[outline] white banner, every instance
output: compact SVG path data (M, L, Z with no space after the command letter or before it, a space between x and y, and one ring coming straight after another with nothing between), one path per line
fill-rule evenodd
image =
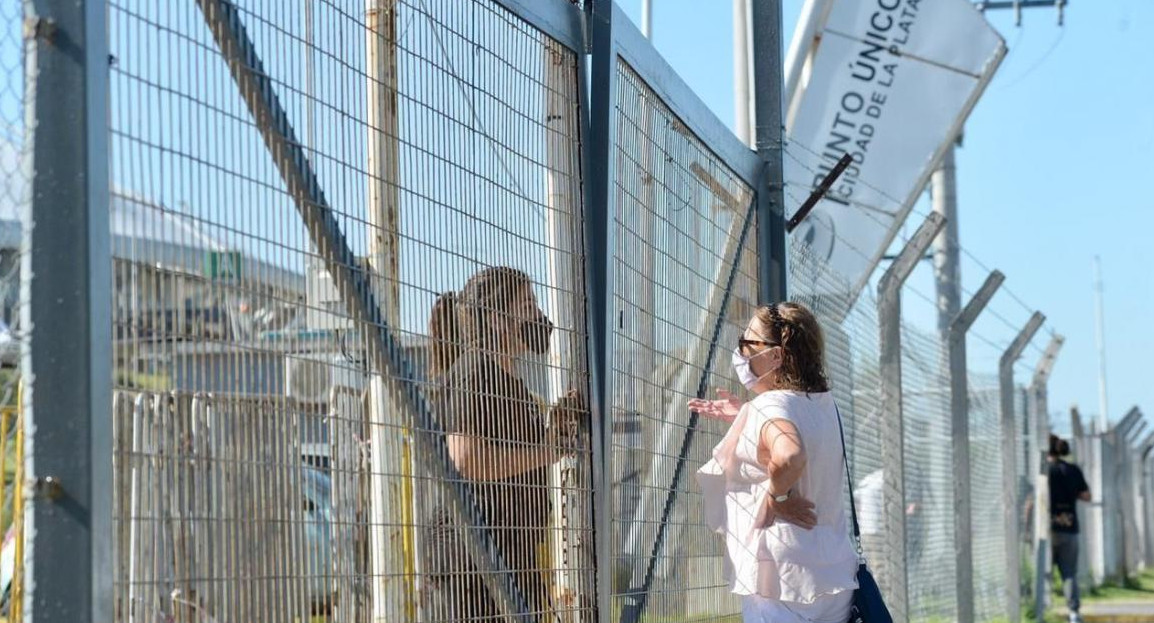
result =
M1006 52L1004 41L968 0L810 0L805 6L787 62L787 138L785 169L788 208L793 211L845 153L855 160L793 235L809 244L811 252L846 279L856 297L889 246L949 144L954 139Z

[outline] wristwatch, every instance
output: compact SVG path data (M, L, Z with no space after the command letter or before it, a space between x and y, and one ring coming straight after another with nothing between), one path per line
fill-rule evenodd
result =
M790 492L788 490L786 494L773 496L774 501L778 503L782 503L788 500L790 496Z

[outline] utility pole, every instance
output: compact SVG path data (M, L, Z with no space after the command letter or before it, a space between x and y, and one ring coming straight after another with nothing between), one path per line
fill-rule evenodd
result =
M951 137L952 142L931 178L932 210L946 218L946 226L933 244L933 257L938 315L938 330L943 342L948 339L951 323L960 311L961 289L959 228L957 215L956 152L958 137ZM1022 9L1047 7L1058 9L1058 25L1063 25L1066 0L1019 0L995 2L976 2L975 6L981 11L1012 9L1015 13L1015 25L1021 27Z
M1100 431L1106 431L1108 427L1108 402L1106 368L1104 305L1104 287L1102 278L1100 257L1095 256L1093 264L1094 271L1095 311L1096 320L1095 325L1096 346L1098 351L1099 373L1099 409L1098 422Z
M749 16L749 0L733 0L733 30L734 34L733 53L735 120L735 134L746 145L753 146L751 125L750 108L751 102L750 83Z
M956 184L955 141L951 138L951 144L945 153L939 166L932 175L931 183L932 209L945 219L945 227L935 239L932 246L938 316L938 331L944 344L948 340L951 324L961 311L961 283L959 249L959 230L957 222L957 195Z
M782 9L780 0L762 0L753 3L750 11L753 54L756 150L766 165L764 186L758 189L758 220L759 300L763 303L785 300L787 296L786 249L783 158L784 154L784 118L782 104L784 82L782 50Z

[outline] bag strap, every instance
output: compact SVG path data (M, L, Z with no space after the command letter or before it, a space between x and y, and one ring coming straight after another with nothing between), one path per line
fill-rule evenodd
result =
M851 510L851 515L853 535L858 552L860 557L862 551L860 529L853 492L853 487L843 427L840 411L835 402L835 410L837 416L843 449L843 459L845 463L847 485Z

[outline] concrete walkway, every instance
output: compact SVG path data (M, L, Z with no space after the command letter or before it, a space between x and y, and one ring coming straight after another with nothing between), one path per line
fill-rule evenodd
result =
M1154 600L1118 600L1120 601L1096 602L1089 602L1082 604L1082 617L1085 623L1154 623ZM1067 616L1066 607L1056 608L1056 612L1064 621Z

